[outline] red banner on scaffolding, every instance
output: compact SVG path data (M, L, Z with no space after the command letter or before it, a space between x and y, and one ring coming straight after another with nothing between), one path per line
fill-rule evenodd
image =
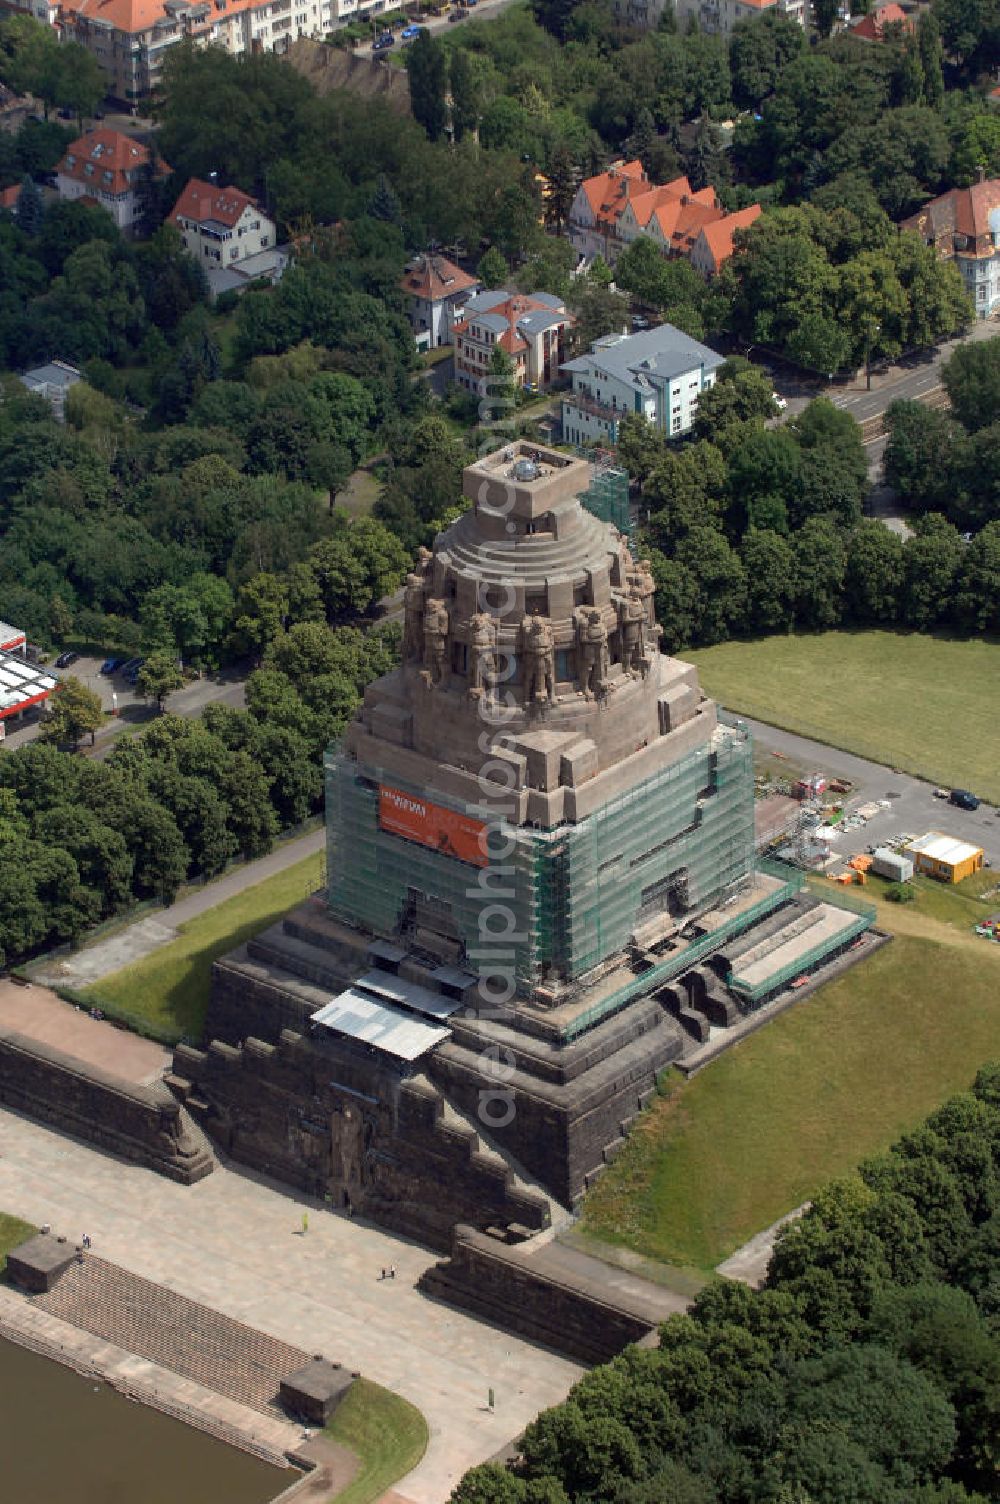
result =
M483 867L489 864L486 846L485 823L386 785L379 785L379 823L383 830L413 841L451 857Z

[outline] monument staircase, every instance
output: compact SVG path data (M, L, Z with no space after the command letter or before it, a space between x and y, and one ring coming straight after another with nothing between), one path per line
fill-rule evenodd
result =
M309 1362L307 1353L90 1253L71 1265L49 1292L33 1297L33 1304L51 1314L262 1414L285 1414L278 1406L279 1382Z

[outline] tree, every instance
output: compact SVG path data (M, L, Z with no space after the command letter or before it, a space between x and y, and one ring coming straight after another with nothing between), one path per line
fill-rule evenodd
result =
M60 44L60 64L56 97L56 103L75 112L81 131L84 116L91 116L107 92L107 79L102 68L92 53L79 43L71 41Z
M852 625L870 625L895 622L904 573L902 539L879 521L873 519L861 522L849 541L844 582L844 605L847 618Z
M409 50L407 56L411 108L415 119L422 125L431 141L436 141L443 135L447 124L448 114L445 97L448 75L446 54L441 42L431 36L427 28L422 28Z
M884 455L884 473L886 481L907 505L915 510L945 512L951 504L954 494L953 477L956 465L960 463L964 437L962 431L950 414L926 406L915 401L898 400L891 403L886 412L885 421L889 436Z
M104 714L100 696L75 677L69 676L62 680L48 703L48 710L39 733L40 739L56 743L67 743L75 749L84 734L89 732L93 741L94 732L103 724Z
M790 18L775 12L768 12L752 20L740 22L734 27L730 43L734 102L745 108L758 109L766 97L772 94L784 68L805 48L805 34L803 28Z
M828 38L834 25L839 16L840 10L838 0L812 0L812 7L811 11L813 24L821 37Z
M791 625L795 603L795 556L789 541L774 531L750 528L741 540L739 552L747 583L746 626L751 633L769 634L785 630Z
M402 220L402 207L398 196L384 173L380 173L377 180L375 190L366 207L366 213L372 218L388 224L399 225Z
M745 609L746 579L741 561L720 532L710 526L695 525L679 543L676 552L677 563L688 571L695 586L694 615L697 626L697 641L708 644L725 641L743 619Z
M25 175L22 181L21 190L15 207L14 216L19 228L28 236L35 237L40 233L44 216L44 206L38 186L30 175Z
M948 395L954 415L969 433L991 425L1000 418L1000 336L960 346L942 367L942 381Z
M918 520L914 534L906 540L903 551L903 580L901 596L901 615L906 624L918 630L926 630L947 619L952 607L955 578L964 552L958 531L939 514L931 513Z
M719 368L714 385L700 393L694 431L699 437L714 439L728 424L773 418L777 412L772 382L766 372L738 358L730 358Z
M503 286L509 275L509 268L505 257L496 246L490 246L479 261L476 271L477 277L487 289L498 289Z
M168 694L182 686L184 681L182 673L177 663L176 654L168 650L157 650L148 656L137 676L137 688L144 698L155 700L159 711L163 712L163 703Z
M493 406L503 409L512 409L515 403L516 391L516 373L513 359L503 348L498 341L491 350L487 381L487 392Z
M989 522L965 548L958 574L955 606L958 618L967 630L976 632L997 631L1000 626L1000 520Z
M833 523L824 518L809 518L791 539L795 555L796 619L801 625L812 630L825 630L836 626L840 619L842 594L846 562L845 550L841 537Z
M939 24L933 10L926 10L919 15L917 32L919 52L923 72L925 101L931 108L939 109L944 97L943 64L943 51Z
M478 126L480 114L480 90L469 51L465 47L457 46L452 50L450 72L451 120L453 139L457 145L468 135L474 135Z
M554 148L547 166L548 190L545 199L545 221L558 232L562 230L567 220L580 183L580 169L568 145L561 143Z

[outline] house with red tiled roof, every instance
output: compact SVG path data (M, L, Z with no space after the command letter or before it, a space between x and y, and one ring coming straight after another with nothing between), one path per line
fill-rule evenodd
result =
M189 253L198 259L207 273L237 265L270 250L272 254L276 243L276 227L253 198L234 186L222 187L197 179L190 179L167 219L176 226Z
M566 352L566 334L575 322L562 300L548 293L512 294L499 290L481 293L467 302L462 319L454 326L455 360L455 380L466 390L480 396L487 396L493 350L498 346L513 360L515 385L543 389L555 379Z
M690 257L705 276L718 271L732 249L732 232L744 222L751 222L761 211L754 205L751 221L727 215L711 185L695 192L685 175L662 185L651 184L639 163L614 163L607 173L582 183L569 218L569 235L580 255L600 254L613 266L622 250L642 236L649 238L664 255ZM728 229L714 234L707 243L701 239L711 226L737 219ZM694 261L694 247L700 247L698 259Z
M973 301L978 318L987 318L1000 311L1000 179L985 179L967 188L955 189L927 202L916 214L901 222L901 230L915 232L927 244L935 247L942 257L953 260L961 273L966 290Z
M16 184L0 191L0 210L12 213L15 209L21 192L22 184Z
M733 254L735 231L750 227L760 216L763 210L759 204L753 204L745 209L728 214L701 227L690 252L691 263L705 278L715 275Z
M407 266L399 285L406 299L406 310L419 349L428 349L450 345L453 341L453 329L467 302L480 288L479 281L442 255L424 254L415 257Z
M898 27L904 34L913 34L916 29L913 20L894 0L889 3L878 5L858 22L850 27L851 34L862 39L880 43L886 39L887 28Z
M56 188L60 198L70 201L86 199L103 207L111 214L120 231L131 232L142 215L142 182L149 169L152 154L147 147L127 136L111 129L95 128L70 144L56 169ZM154 170L158 178L169 176L170 169L163 161L157 161Z
M568 216L567 229L570 240L581 258L589 259L599 255L612 266L623 244L618 233L619 223L632 195L645 194L653 187L639 160L630 162L616 161L605 172L584 180L579 186Z

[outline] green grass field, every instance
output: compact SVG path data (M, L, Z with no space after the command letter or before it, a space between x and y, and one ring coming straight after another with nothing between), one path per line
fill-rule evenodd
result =
M970 927L981 914L1000 909L1000 901L975 898L997 875L985 874L956 891L922 880L916 902L902 907L878 900L879 924L896 935L891 944L750 1036L688 1081L672 1079L633 1130L626 1147L584 1202L583 1232L669 1262L707 1270L834 1177L885 1147L953 1093L968 1087L981 1063L1000 1054L1000 948L975 937ZM879 899L875 884L865 895Z
M363 1378L357 1380L325 1428L325 1435L357 1454L361 1463L360 1471L350 1484L336 1495L330 1504L373 1504L398 1480L410 1472L422 1458L428 1442L428 1431L423 1415L412 1404L395 1394Z
M208 1002L211 967L215 959L245 942L254 934L273 923L318 886L322 870L323 853L316 853L188 922L181 929L179 937L141 961L100 980L82 995L97 1006L110 1002L118 1008L163 1027L174 1027L187 1037L200 1038Z
M705 692L730 709L947 785L968 787L989 800L1000 803L1000 762L995 755L1000 739L1000 642L884 632L832 632L810 636L774 637L754 642L733 642L684 654L698 666Z
M16 1217L0 1212L0 1279L4 1276L6 1265L6 1255L38 1231L37 1227Z

